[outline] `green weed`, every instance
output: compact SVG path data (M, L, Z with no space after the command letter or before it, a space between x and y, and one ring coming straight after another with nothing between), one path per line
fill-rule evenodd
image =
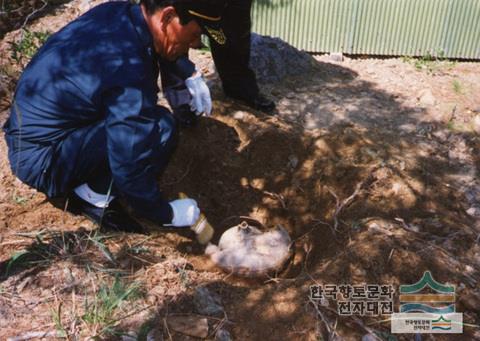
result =
M421 71L425 71L428 73L433 73L438 70L443 68L452 69L457 63L453 61L448 61L445 57L444 51L440 50L435 52L429 51L425 55L416 58L408 56L402 56L402 61L406 63L412 64L417 70Z
M90 327L88 328L95 331L98 337L103 337L111 335L118 335L120 332L116 330L116 326L121 319L120 312L123 304L127 301L135 300L141 296L140 286L136 283L127 285L122 282L119 276L116 276L113 285L109 286L105 284L101 286L92 302L85 301L85 312L81 319Z
M5 276L9 277L10 272L14 267L18 267L22 264L23 264L27 257L27 255L28 255L32 254L30 252L26 250L22 250L17 252L12 255L7 265L5 273Z
M29 199L25 197L21 196L15 194L13 197L13 201L17 204L19 205L23 205L27 203Z
M21 39L17 42L10 42L11 55L12 59L24 67L36 53L40 46L42 46L51 34L50 32L34 32L24 29L22 32Z
M463 87L461 83L457 80L455 78L452 83L453 89L456 94L463 94Z
M94 233L93 237L89 237L89 239L101 252L109 262L114 263L116 262L114 256L111 252L108 247L104 242L104 241L108 237L98 233Z
M14 269L17 270L34 266L39 265L43 265L47 264L53 260L59 253L53 249L51 245L44 243L42 239L42 234L35 234L35 243L31 246L24 250L18 251L13 254L7 264L4 275L7 277L12 273Z
M417 70L425 70L430 73L434 71L437 66L438 62L440 59L439 58L434 56L429 52L427 54L421 57L414 60L414 65Z

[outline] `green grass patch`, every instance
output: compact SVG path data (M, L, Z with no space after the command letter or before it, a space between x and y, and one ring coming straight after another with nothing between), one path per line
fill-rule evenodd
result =
M138 283L125 284L117 275L112 285L103 284L99 289L96 295L92 301L85 300L85 314L80 318L93 330L97 333L96 337L101 337L121 335L121 331L117 330L117 323L123 319L121 315L123 305L128 301L132 301L141 297L142 293Z
M433 73L442 69L450 69L456 66L456 62L450 61L444 57L444 52L440 50L434 53L432 52L428 52L424 55L420 57L403 56L402 59L403 62L413 65L417 70L421 71L425 71L428 73Z
M452 83L453 89L456 94L463 94L463 87L461 83L457 80L455 78Z
M34 32L29 30L23 29L20 40L12 42L10 42L11 57L24 68L35 54L40 47L44 44L51 34L50 32Z

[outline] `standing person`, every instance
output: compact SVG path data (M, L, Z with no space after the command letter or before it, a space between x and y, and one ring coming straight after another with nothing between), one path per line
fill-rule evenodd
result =
M12 171L20 180L44 193L50 198L67 197L67 209L71 212L85 215L107 228L140 232L141 226L130 217L119 202L120 196L140 215L156 223L179 227L192 225L199 217L198 205L194 199L178 199L169 202L163 198L157 184L157 177L166 167L177 143L178 138L176 121L168 109L157 105L157 82L159 71L167 75L171 72L171 65L191 47L199 46L201 33L216 30L224 4L223 0L142 0L140 6L124 2L110 2L99 5L66 26L49 39L27 66L18 82L9 118L4 127ZM209 112L206 101L197 95L193 97L199 112ZM190 91L207 87L201 78L197 77L190 81Z
M271 114L275 109L275 103L262 94L258 86L255 73L249 66L251 33L251 19L250 14L253 0L227 0L221 17L209 18L218 22L220 28L210 30L208 36L215 66L219 74L224 92L227 96L240 101L250 107ZM188 77L195 79L202 77L192 62L188 60L188 55L175 61L175 65L171 65L169 75L162 75L162 81L167 80L169 85L164 84L164 92L169 102L175 104L173 110L183 125L190 126L195 124L197 117L195 107L199 105L189 99L188 94L197 93L211 110L211 101L210 92L207 87L198 88L195 92L189 91L189 80L185 81Z
M275 103L267 98L261 93L257 84L255 73L249 66L250 52L251 26L251 14L252 0L227 0L226 6L222 14L222 28L225 34L226 40L225 44L219 44L215 39L209 39L213 58L215 65L221 79L224 92L228 96L241 101L255 109L269 113L275 109Z

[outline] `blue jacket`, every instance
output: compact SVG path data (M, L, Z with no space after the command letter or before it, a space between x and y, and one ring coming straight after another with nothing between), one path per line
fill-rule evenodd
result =
M47 172L52 163L54 146L75 130L101 121L105 122L108 159L116 187L129 201L133 208L145 216L159 222L171 222L171 208L162 197L157 185L155 172L148 164L153 152L148 146L159 110L169 111L157 105L159 64L162 68L175 68L175 63L159 60L153 49L152 37L142 15L140 7L126 2L109 2L96 7L68 25L52 36L38 52L24 71L18 83L10 117L5 126L7 141L22 141L9 154L12 169L21 180L51 196L63 195L53 186L45 186L42 174ZM193 66L186 67L188 73L193 73Z

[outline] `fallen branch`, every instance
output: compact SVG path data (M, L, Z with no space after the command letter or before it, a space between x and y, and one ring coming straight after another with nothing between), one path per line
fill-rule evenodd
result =
M37 338L58 337L64 337L64 334L60 332L56 331L48 331L44 332L28 332L24 334L19 336L11 337L7 338L7 341L22 341Z
M373 172L378 168L374 167L369 173L366 179L362 181L357 184L354 191L350 196L343 200L340 200L337 194L330 188L326 187L330 194L334 197L336 201L336 205L335 210L333 217L334 225L333 227L335 231L338 231L339 220L338 217L341 212L346 206L350 205L353 201L362 191L363 186L369 181L371 180Z
M330 194L334 197L336 201L336 205L335 210L333 217L334 223L334 227L333 227L335 231L338 231L338 224L339 226L338 217L339 215L344 208L346 206L350 204L353 200L361 191L361 189L365 181L361 181L363 182L358 183L356 187L354 192L347 198L341 201L334 191L328 187L327 188Z
M29 19L37 13L43 10L48 4L48 2L44 0L42 0L43 4L41 7L35 10L26 17L21 28L23 29L27 24Z

